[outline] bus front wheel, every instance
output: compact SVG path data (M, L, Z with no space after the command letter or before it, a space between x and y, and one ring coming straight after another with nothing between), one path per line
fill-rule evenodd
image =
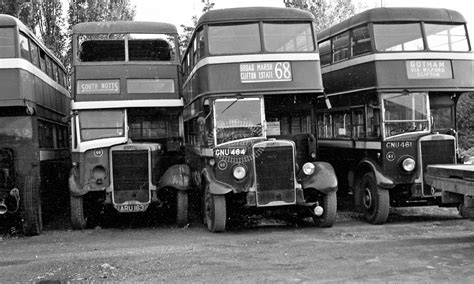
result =
M357 203L362 205L362 209L365 218L369 223L374 224L382 224L386 222L388 218L389 212L390 203L389 194L388 190L382 189L377 186L376 180L373 173L366 173L362 178L360 182L357 190L359 191L356 195L359 199Z
M323 214L320 216L315 216L313 217L314 223L317 227L331 227L334 223L336 218L337 208L337 197L336 192L332 192L327 194L323 194L321 198L320 197L321 203L322 208L323 206Z
M214 232L224 232L226 225L226 202L225 195L219 195L213 194L209 192L209 185L206 185L205 192L205 220L209 231Z
M84 213L84 205L83 196L77 196L70 195L70 206L71 220L72 228L76 230L80 230L85 229L86 225L86 219Z
M177 190L176 205L176 217L177 225L180 227L186 226L188 222L188 195L187 191Z

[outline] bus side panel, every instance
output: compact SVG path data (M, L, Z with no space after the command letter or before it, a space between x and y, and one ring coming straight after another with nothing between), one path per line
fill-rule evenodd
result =
M326 94L328 94L346 91L347 90L354 90L366 88L373 87L377 85L377 76L375 75L376 69L374 62L371 62L362 64L344 68L340 70L330 71L323 73L323 80ZM328 67L323 67L323 72L325 70L329 70Z
M0 69L0 81L1 91L0 102L0 106L4 106L17 105L18 100L23 100L20 90L20 82L19 73L18 69ZM15 102L11 100L17 100Z

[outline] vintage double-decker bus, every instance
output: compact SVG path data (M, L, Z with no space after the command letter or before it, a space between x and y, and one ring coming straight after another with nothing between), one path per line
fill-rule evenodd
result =
M69 115L70 103L70 95L67 89L66 73L62 64L44 44L23 24L17 19L8 15L0 15L0 85L2 89L0 96L0 219L2 223L9 218L21 217L24 234L29 235L41 234L44 214L45 220L66 208L68 201L63 189L67 187L67 179L70 166L69 137L68 126L64 119Z
M182 139L183 135L182 110L183 104L180 87L178 36L175 26L167 23L149 22L123 22L82 22L73 27L72 86L73 93L72 110L72 151L73 167L69 180L72 224L75 229L81 229L96 222L101 213L108 209L120 214L147 211L151 207L173 210L179 225L187 224L187 196L189 168L183 165Z
M463 93L474 91L473 55L469 41L465 20L461 14L453 10L428 8L375 8L361 13L318 33L318 42L321 56L322 74L326 94L333 108L324 108L326 97L319 97L317 118L320 157L334 166L340 182L349 188L353 195L356 208L363 212L367 221L374 224L386 223L390 206L438 205L455 206L461 201L441 194L441 189L431 187L426 183L425 175L428 164L456 163L455 103Z
M183 88L185 100L184 115L186 159L191 167L194 184L199 187L202 198L204 221L211 232L218 232L226 230L227 220L245 209L268 212L278 209L295 212L301 217L313 217L315 224L324 227L332 226L336 215L336 202L337 180L331 164L317 161L315 130L315 100L323 91L318 52L314 27L314 18L311 13L295 9L283 8L253 7L216 10L209 11L200 18L182 61L184 76Z

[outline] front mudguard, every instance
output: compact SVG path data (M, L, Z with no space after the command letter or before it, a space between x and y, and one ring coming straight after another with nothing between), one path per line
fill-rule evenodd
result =
M202 170L202 175L204 180L209 186L209 191L211 194L222 195L226 194L232 191L233 191L233 187L229 185L216 180L215 176L212 170L208 167L207 167Z
M76 166L73 166L70 171L69 180L68 178L69 189L71 196L78 197L83 196L89 192L90 191L86 188L81 186L77 183L78 174Z
M191 171L189 166L185 164L178 164L174 165L167 169L160 179L158 186L158 189L161 189L165 187L170 187L174 188L178 190L186 191L192 188L191 185Z
M336 175L334 169L330 163L324 162L311 162L315 167L313 174L309 175L304 174L302 170L299 172L298 177L302 186L303 190L311 188L325 194L336 192L338 188L338 183Z

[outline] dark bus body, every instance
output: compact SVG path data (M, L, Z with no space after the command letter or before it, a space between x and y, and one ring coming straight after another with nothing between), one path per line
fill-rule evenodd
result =
M247 209L251 211L294 211L301 217L313 217L316 224L323 227L332 226L335 219L337 181L331 165L316 160L315 117L315 98L323 92L318 54L313 26L314 18L310 13L288 8L254 8L214 9L201 17L182 61L184 76L184 114L186 153L186 160L191 166L193 181L198 188L202 198L204 221L212 232L225 231L228 219L237 217Z
M70 159L68 126L64 118L68 116L70 111L70 96L67 90L65 69L59 60L17 19L8 15L0 15L0 172L0 222L7 222L7 218L20 217L25 235L36 235L41 234L44 216L46 221L66 207L68 201L64 191L67 187L67 178L71 163Z
M189 169L184 164L182 144L183 129L181 116L183 103L180 86L178 39L176 27L170 24L154 22L93 22L79 24L73 27L73 66L72 85L73 95L72 112L72 156L74 164L69 181L71 197L71 218L74 229L96 224L101 213L112 207L118 213L149 212L149 206L173 210L179 226L187 223L187 189Z
M335 168L341 183L348 187L353 194L356 208L364 212L368 221L377 224L386 222L390 206L408 206L436 204L446 206L457 206L457 202L444 197L441 190L427 184L425 178L427 166L433 164L456 164L456 141L455 106L458 98L464 93L474 91L473 54L467 33L466 22L462 15L457 12L445 9L419 8L376 8L361 13L319 33L318 37L321 59L324 87L332 108L325 108L325 97L320 97L318 119L319 154L322 159L331 163Z

